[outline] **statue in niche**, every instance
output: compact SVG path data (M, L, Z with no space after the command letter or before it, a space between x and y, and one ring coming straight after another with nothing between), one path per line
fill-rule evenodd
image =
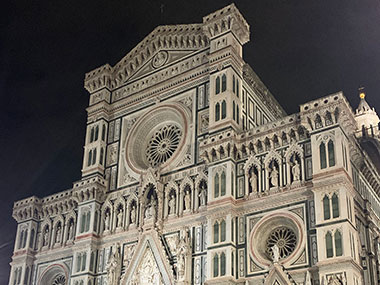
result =
M278 185L278 171L276 167L277 166L273 166L273 169L270 174L270 181L273 187L277 187Z
M134 205L133 204L130 215L130 220L131 224L134 224L136 219L136 210Z
M175 214L175 205L176 203L174 195L172 194L170 197L168 204L169 206L169 215Z
M73 223L74 225L73 221L70 221L68 231L68 240L74 239L73 238Z
M251 175L249 182L250 180L251 190L252 188L252 193L258 192L257 191L257 183L258 179L256 174L255 173L253 169Z
M185 198L184 196L185 207L185 211L190 211L190 204L191 200L189 191L186 191Z
M279 247L278 248L277 244L275 244L270 248L272 249L273 257L273 262L276 263L278 262L280 258Z
M117 215L117 228L121 228L122 226L123 211L124 210L120 209Z
M55 241L56 243L60 243L61 241L61 227L62 226L58 225L56 233L56 237Z
M153 198L152 197L151 208L151 215L154 220L156 219L156 211L157 203L155 199Z
M151 201L147 204L145 211L145 219L151 219L151 218L155 219L156 217L156 204L157 204L153 197L152 197Z
M206 187L202 186L201 186L199 195L200 199L200 206L205 206L206 204L207 192Z
M110 229L110 216L108 212L105 213L105 218L104 222L105 226L105 231L109 231Z
M120 245L118 244L114 247L114 251L111 256L106 267L107 271L107 284L110 285L115 285L119 284L119 282L121 271L121 264Z
M47 246L48 245L49 231L49 227L46 227L43 235L43 246Z
M181 231L181 236L178 243L177 247L177 261L178 279L180 280L184 280L185 278L186 264L188 261L188 257L191 252L190 244L190 240L188 236L188 230L186 229Z
M295 159L295 161L292 167L293 181L299 181L300 179L300 167L299 163L297 159Z

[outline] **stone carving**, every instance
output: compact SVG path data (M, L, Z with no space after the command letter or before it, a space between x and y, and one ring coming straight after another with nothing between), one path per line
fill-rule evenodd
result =
M73 234L74 230L73 232L74 225L73 221L70 221L68 231L68 240L72 240L73 238Z
M49 240L49 227L46 227L43 235L43 246L47 246L49 241L48 238Z
M135 206L132 206L132 208L130 214L130 222L131 224L135 224L136 220L136 210Z
M151 202L147 204L147 206L145 210L145 214L144 218L147 219L151 219L151 218L155 219L156 217L156 206L157 202L152 198Z
M270 174L270 181L272 185L272 187L277 187L278 185L278 171L275 165L273 168L273 169Z
M56 243L60 243L61 241L61 234L62 232L61 227L62 226L58 225L56 233L56 237L55 241Z
M133 245L126 246L124 250L124 265L127 269L132 259L134 252L135 252L136 244L131 244Z
M164 65L166 62L168 58L168 53L165 51L160 51L160 52L156 54L152 61L152 64L154 68L158 68Z
M169 215L171 215L175 214L175 205L176 207L175 203L176 205L175 196L173 195L171 195L168 203L169 207Z
M111 256L106 267L107 271L107 284L110 285L118 285L121 273L121 264L120 245L118 244L114 247L114 251Z
M293 181L293 182L301 180L300 179L300 167L299 163L297 159L295 159L295 162L292 167Z
M185 210L186 211L190 211L190 208L191 200L189 191L187 191L184 198Z
M106 212L104 222L105 228L104 226L105 230L105 231L109 231L110 229L110 216L108 212Z
M177 250L177 267L178 281L182 281L186 280L186 268L189 267L189 255L191 254L190 239L188 236L188 230L186 229L181 231L181 236L178 243L176 248Z
M123 211L124 210L120 209L117 215L117 228L122 228Z
M202 186L201 186L199 195L200 201L200 206L204 206L206 205L207 193L206 187Z
M172 255L175 255L177 250L178 238L178 236L176 235L171 235L166 238L168 246Z
M250 181L251 188L253 193L257 192L257 176L254 172L253 169L251 175L249 182Z
M150 284L158 284L156 285L164 284L161 274L154 257L150 248L148 246L138 267L135 271L132 279L130 283L131 285Z
M280 257L279 246L278 248L277 244L275 244L270 248L272 249L273 257L273 262L276 263L279 261Z
M111 165L117 162L118 146L116 142L115 144L108 146L108 150L107 165Z

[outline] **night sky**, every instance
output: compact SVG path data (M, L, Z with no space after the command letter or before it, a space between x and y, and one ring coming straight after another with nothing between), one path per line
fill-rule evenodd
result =
M11 215L14 201L34 195L41 197L71 188L73 181L80 180L86 121L86 108L89 97L83 86L84 74L106 63L114 65L158 25L165 24L202 23L202 17L231 3L230 1L144 1L50 1L43 0L33 1L16 0L8 4L2 3L0 22L0 163L1 210L0 231L0 285L8 282L10 258L12 254L16 225ZM244 58L251 66L289 114L297 112L299 104L342 90L355 109L359 101L357 88L365 85L368 102L380 112L380 0L320 0L316 1L286 0L248 0L234 2L251 27L251 40L244 48Z

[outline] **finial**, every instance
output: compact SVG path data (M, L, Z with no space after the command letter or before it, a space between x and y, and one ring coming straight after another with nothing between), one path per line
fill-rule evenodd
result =
M357 90L359 90L359 95L361 99L364 99L365 98L365 94L364 89L366 88L363 87L361 87Z

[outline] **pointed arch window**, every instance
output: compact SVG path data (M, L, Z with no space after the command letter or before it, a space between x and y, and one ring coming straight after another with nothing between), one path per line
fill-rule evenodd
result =
M331 215L330 217L330 200L328 196L326 194L323 199L323 206L324 216L324 220L326 220L330 219Z
M239 88L239 81L237 78L236 83L236 94L239 99L239 91L240 93Z
M220 259L220 275L223 276L226 274L226 257L224 251L222 254L221 252Z
M95 164L96 163L97 149L95 149L97 148L93 149L92 164Z
M90 150L88 154L88 161L87 166L90 166L92 162L92 150Z
M227 87L227 79L225 74L223 74L222 77L222 92L226 91Z
M104 153L104 148L101 148L100 153L100 158L99 161L100 159L100 164L103 165Z
M335 156L334 143L331 139L328 143L328 153L329 167L335 166Z
M81 271L84 271L86 266L86 263L87 253L84 253L82 257Z
M226 102L224 99L222 102L222 119L225 119L226 117Z
M213 277L217 277L219 274L219 258L217 254L215 254L213 260Z
M220 78L221 77L217 76L215 82L215 93L218 94L220 93Z
M29 247L33 249L34 249L34 242L35 230L33 229L32 228L31 233L29 244Z
M225 220L221 220L223 221L220 224L220 241L223 242L226 240L226 224Z
M339 217L339 199L336 193L335 192L332 196L332 213L333 218L335 218Z
M216 221L214 224L213 229L214 233L213 234L214 238L213 239L214 243L218 243L219 241L219 223Z
M220 104L218 103L216 103L215 108L215 121L218 121L220 118Z
M224 196L226 193L226 175L224 171L221 174L221 187L220 196Z
M95 139L93 140L97 141L98 140L99 132L99 126L96 126L95 133Z
M237 119L236 118L235 106L235 102L233 100L233 120Z
M95 132L93 127L92 126L90 133L90 143L94 141L94 132Z
M214 196L215 198L219 197L219 175L217 172L214 177Z
M332 236L330 232L327 232L325 236L326 244L326 257L329 258L333 257L333 247Z
M24 235L22 243L22 248L25 248L26 247L26 243L28 234L28 229L26 229Z
M343 253L342 248L342 236L339 230L337 230L334 235L335 248L335 252L336 256L342 256Z
M105 141L105 138L106 126L107 125L103 124L102 129L102 141Z
M233 92L235 95L236 88L235 77L234 74L232 78L233 88Z
M24 230L22 230L20 235L18 245L18 249L22 248L22 244L24 237L23 239L24 235Z
M236 117L237 121L236 119L237 123L238 125L239 123L239 107L237 104Z
M324 142L322 142L319 147L320 157L320 168L323 169L327 167L326 156L326 147Z

